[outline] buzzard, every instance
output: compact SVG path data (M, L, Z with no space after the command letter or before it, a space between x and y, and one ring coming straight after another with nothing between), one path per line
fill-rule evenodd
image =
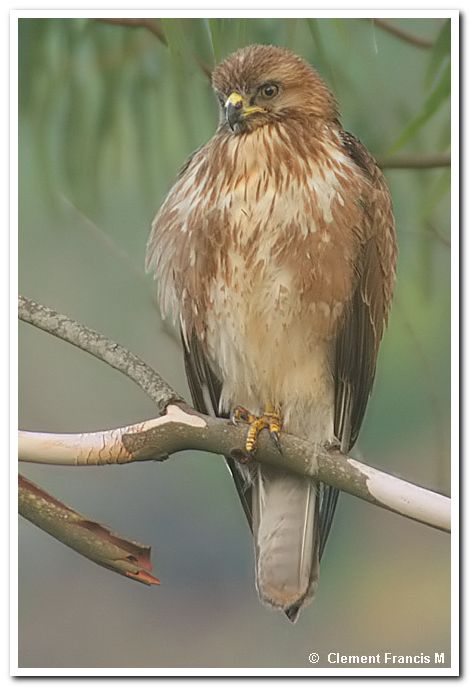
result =
M212 84L220 105L220 121L214 136L188 159L153 222L147 250L147 268L158 278L161 313L173 315L181 330L187 376L196 409L249 422L245 451L255 452L257 434L266 427L278 443L280 427L320 447L336 443L347 453L356 442L372 386L379 346L388 315L395 278L396 242L390 194L382 172L364 146L341 127L336 100L317 72L307 62L284 48L255 44L231 54L213 71ZM292 622L316 592L319 576L319 565L339 495L332 487L252 460L244 466L229 456L226 460L251 528L255 546L257 588L262 601L285 612Z

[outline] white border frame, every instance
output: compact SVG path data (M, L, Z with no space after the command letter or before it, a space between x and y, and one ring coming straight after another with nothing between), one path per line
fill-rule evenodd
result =
M17 613L18 581L17 473L16 466L17 444L17 419L16 412L18 397L17 379L13 372L10 382L11 407L16 410L10 413L10 435L12 462L10 472L10 516L11 522L10 547L11 564L10 575L10 670L12 676L122 676L188 676L252 677L269 676L303 677L338 676L360 677L367 676L386 677L459 676L459 477L458 473L459 403L460 370L459 365L459 248L454 244L451 257L452 274L451 281L452 345L451 383L452 389L452 470L451 479L452 497L451 618L452 636L451 643L451 668L398 668L388 669L366 668L308 668L288 669L255 668L223 669L219 668L195 669L170 668L136 669L69 669L19 668L17 662L18 640L18 618ZM85 9L63 10L22 9L10 11L10 223L12 227L10 237L10 370L16 370L18 361L17 314L18 216L17 212L18 192L17 182L18 166L17 138L18 134L17 82L18 18L136 17L242 17L253 18L274 17L359 18L363 17L392 18L450 18L452 22L451 35L452 85L451 102L452 124L452 154L451 225L453 238L459 234L459 11L432 9L413 10L379 9L340 9L321 10L241 9L239 1L237 10L206 9L138 10L114 9L89 10Z

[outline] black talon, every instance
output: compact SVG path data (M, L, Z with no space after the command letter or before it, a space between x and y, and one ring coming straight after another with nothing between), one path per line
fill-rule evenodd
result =
M269 433L271 438L279 452L280 453L282 454L282 450L279 432L275 431L270 431Z

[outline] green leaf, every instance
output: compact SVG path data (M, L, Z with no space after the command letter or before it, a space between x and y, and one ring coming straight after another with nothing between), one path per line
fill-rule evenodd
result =
M438 83L426 100L421 113L409 122L389 152L391 153L401 148L411 139L417 134L424 125L439 109L450 96L451 86L451 69L449 63L445 68Z
M424 231L418 236L418 245L419 259L418 263L419 275L419 285L421 289L421 294L423 298L429 302L432 297L435 286L435 276L433 270L434 242L429 240L429 235L431 230L427 222L423 222Z
M450 169L446 169L440 174L435 183L431 185L426 195L427 199L426 203L422 205L421 218L421 222L425 224L429 222L435 213L437 207L445 196L450 192L451 186L451 173Z
M306 21L316 49L318 62L320 63L333 89L336 90L334 74L324 46L323 41L317 18L307 18Z
M247 43L247 35L248 23L249 19L241 18L236 20L235 30L234 32L236 39L236 47L244 47Z
M286 36L285 41L286 46L291 49L295 49L296 41L296 33L298 25L298 21L296 18L284 19L284 28Z
M73 27L73 31L74 29L77 33L82 34L87 30L88 30L90 23L90 19L85 17L80 17L82 18L74 18Z
M222 58L222 27L221 23L223 20L216 18L209 18L207 21L208 28L215 62L218 63Z
M246 39L248 23L248 19L213 18L206 20L215 63L219 62L230 53L247 44Z
M170 54L175 61L176 62L180 61L185 53L185 40L183 27L180 19L162 18L159 21L161 22L167 41Z
M193 58L199 59L213 67L214 61L214 54L208 21L205 17L196 19L186 20L186 30L185 34L189 52L193 55Z
M425 82L428 87L432 85L432 83L439 71L445 61L450 58L451 44L451 20L449 19L445 21L445 22L433 46L430 59L427 70Z

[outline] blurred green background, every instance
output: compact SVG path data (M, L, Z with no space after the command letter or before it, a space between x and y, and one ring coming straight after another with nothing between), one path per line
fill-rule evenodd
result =
M354 132L379 159L395 154L431 154L450 150L450 24L442 19L393 19L393 24L434 44L419 48L362 19L165 19L151 25L155 31L86 19L19 19L19 291L73 317L124 344L160 371L174 387L188 398L180 347L157 313L153 282L142 269L150 222L186 157L214 133L218 109L205 72L232 49L257 41L290 47L315 65L338 96L345 129ZM295 626L259 603L254 586L252 545L241 508L223 461L216 456L188 454L157 464L82 469L22 466L22 472L71 506L124 535L152 545L155 574L163 581L160 588L146 588L100 569L21 519L20 524L19 666L25 667L309 667L308 652L317 651L324 666L328 651L375 654L386 650L404 654L450 650L450 537L343 495L323 562L319 594ZM400 249L397 290L389 329L382 347L375 388L359 442L358 455L377 466L433 489L449 493L450 343L450 170L386 169L394 201ZM73 432L124 425L154 415L152 403L131 382L95 359L26 325L19 324L19 421L22 429Z

